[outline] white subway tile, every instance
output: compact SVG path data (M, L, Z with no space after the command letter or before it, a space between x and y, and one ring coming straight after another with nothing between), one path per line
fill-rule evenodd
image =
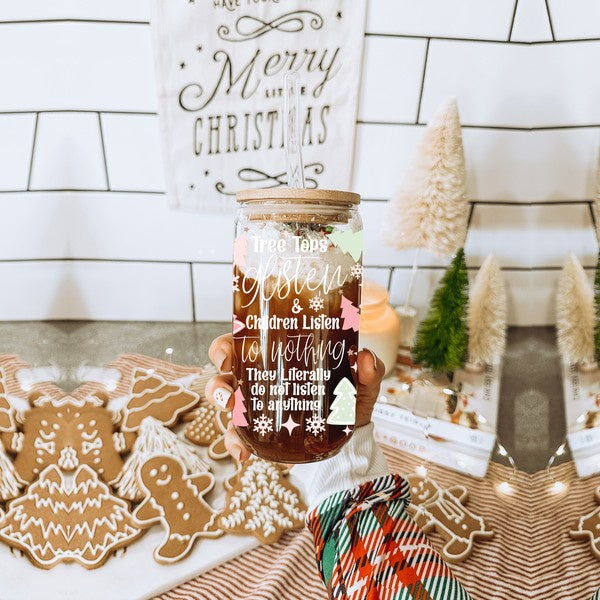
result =
M530 46L518 44L479 43L456 41L432 40L430 44L421 110L419 122L427 122L442 101L448 97L457 97L462 123L473 125L484 125L529 127L535 110L527 91L531 85Z
M39 262L0 262L0 278L3 283L3 291L0 295L0 320L4 321L21 320L40 320L69 318L69 300L67 274L68 263L60 261L41 261Z
M232 317L232 266L228 264L193 264L193 277L195 308L195 316L197 321L230 321Z
M29 0L25 3L21 0L3 0L0 21L59 19L84 19L146 21L150 18L149 0L104 0L98 2L75 0L36 0Z
M98 115L94 113L40 113L38 121L30 189L106 189L107 186Z
M584 265L595 265L598 249L589 206L586 204L556 205L513 206L479 205L475 207L467 240L466 253L470 260L469 264L480 265L489 252L494 252L503 267L532 267L537 268L560 267L568 253L572 251L578 256Z
M515 174L516 194L523 199L541 200L590 199L596 192L596 172L599 141L599 128L583 128L585 129L535 131L530 135L526 145L520 148L512 147L516 163Z
M533 46L531 50L535 77L531 77L528 94L531 98L531 123L533 127L570 125L587 125L600 123L600 83L596 77L591 76L600 60L600 41L591 41L562 44L544 44Z
M532 207L521 205L510 206L502 205L475 205L473 214L468 233L465 251L471 265L479 266L492 251L503 267L529 267L533 259L533 246L532 235L533 211Z
M600 37L600 4L595 0L549 0L549 8L556 40L566 39L596 38Z
M0 190L13 190L26 189L29 172L31 153L35 123L35 114L17 114L15 115L0 115Z
M467 170L467 190L470 198L480 200L504 200L525 202L543 199L581 199L589 196L593 179L593 164L597 153L598 133L593 129L531 132L464 128L463 133ZM368 125L358 125L357 148L353 188L365 198L387 199L394 193L403 177L424 128L419 126Z
M427 311L432 296L440 280L444 274L445 268L437 268L435 269L421 269L417 272L410 305L415 307L418 311L419 318L423 318ZM405 303L411 275L411 269L405 268L403 269L394 269L392 276L390 290L390 303L395 306Z
M67 273L60 300L50 305L58 314L50 318L62 318L88 320L113 320L188 321L192 320L192 301L190 267L186 264L136 263L118 262L72 261L67 264Z
M382 227L387 218L387 202L365 202L361 204L360 211L363 220L364 236L364 254L363 261L365 265L395 265L408 266L413 265L415 250L411 249L398 251L391 248L382 242ZM448 260L444 258L439 258L424 249L419 252L419 264L430 266L443 266L448 264Z
M503 271L507 297L507 319L508 325L523 326L539 326L555 324L555 290L559 271Z
M31 193L11 193L9 194L0 194L0 214L4 215L5 223L10 223L10 227L4 227L0 239L0 260L37 259L64 258L68 256L69 246L69 240L72 230L69 225L69 217L67 196L63 194Z
M552 34L545 0L518 0L514 23L511 36L511 41L522 41L526 42L547 41L552 40Z
M231 260L233 244L233 213L217 213L201 214L170 209L166 196L149 194L103 193L71 193L68 198L64 216L71 224L69 235L71 255L76 258L145 260L204 261L214 262Z
M150 27L143 25L125 24L50 22L50 23L3 24L0 39L0 71L3 77L0 110L38 110L61 109L156 111L156 97Z
M105 144L110 188L120 190L153 191L164 191L165 188L158 117L149 115L133 115L103 114L101 118Z
M484 43L470 43L457 41L431 40L419 122L427 122L441 101L448 96L456 96L459 103L462 123L472 125L518 127L535 127L600 124L600 84L590 74L600 60L600 41L578 42L567 44L541 44L530 47L525 45Z
M363 270L363 280L368 280L374 282L379 285L387 289L390 277L390 273L391 269L387 268L365 267Z
M379 37L367 37L365 43L363 73L359 106L359 119L367 121L391 121L412 122L416 121L418 103L420 92L426 45L426 40Z
M0 320L35 320L58 319L107 320L149 320L186 321L192 319L191 285L188 265L54 261L33 262L0 263L0 276L4 282L3 293L0 297Z
M459 37L504 40L508 38L515 0L420 0L416 2L409 0L369 0L368 5L367 32L430 36Z
M353 190L361 194L362 198L379 199L385 199L389 198L400 182L407 168L417 142L420 138L423 131L422 127L415 126L367 125L358 125L355 156L353 184Z
M589 207L589 205L576 205L538 206L531 207L532 219L531 227L532 247L532 265L536 267L553 267L562 266L565 258L570 251L574 252L584 266L595 266L598 252L598 245Z

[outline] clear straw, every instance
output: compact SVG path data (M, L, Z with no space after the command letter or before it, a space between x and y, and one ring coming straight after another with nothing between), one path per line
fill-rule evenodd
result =
M305 188L304 176L304 172L301 149L300 128L298 117L299 111L299 99L300 95L299 82L299 77L297 71L290 71L285 75L284 84L285 93L284 96L284 133L287 176L287 186L293 188Z

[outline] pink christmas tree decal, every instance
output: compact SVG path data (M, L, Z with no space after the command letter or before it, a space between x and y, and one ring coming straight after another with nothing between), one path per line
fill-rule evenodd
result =
M234 254L233 259L234 265L242 267L246 265L247 245L247 238L245 234L243 234L234 239Z
M245 406L245 399L242 392L239 387L235 392L235 402L232 414L232 419L233 425L240 427L245 427L249 425L246 419L245 414L247 410Z
M245 326L243 322L239 320L237 316L234 313L233 318L233 334L234 336L242 330L243 330Z
M344 296L341 297L341 309L342 311L341 316L343 320L342 326L342 330L352 329L357 332L359 328L360 314L359 309L349 300Z

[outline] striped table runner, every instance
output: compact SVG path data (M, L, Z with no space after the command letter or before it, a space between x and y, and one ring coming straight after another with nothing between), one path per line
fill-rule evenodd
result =
M600 476L584 480L578 480L572 462L553 468L551 475L567 484L567 492L559 496L550 494L551 478L545 471L532 475L519 472L513 482L514 493L509 496L500 495L496 490L497 484L509 477L510 469L493 463L485 480L481 481L432 465L428 466L430 474L440 485L465 484L470 492L468 506L477 514L483 515L496 534L493 539L477 542L471 557L465 562L451 567L475 600L589 600L600 584L600 562L593 557L586 542L570 539L568 529L579 516L595 507L594 490L600 483ZM327 596L317 573L310 533L304 532L287 532L279 543L258 548L162 595L160 600L326 600ZM421 461L384 447L392 472L410 473ZM433 532L429 538L439 548L441 539Z

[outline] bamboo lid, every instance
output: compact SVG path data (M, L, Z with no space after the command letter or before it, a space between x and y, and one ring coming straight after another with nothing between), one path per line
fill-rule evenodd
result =
M319 204L347 204L358 205L360 202L360 196L355 193L345 191L301 188L291 188L283 187L260 189L252 189L241 191L236 194L236 201L241 202L281 201L283 202L304 201L308 203Z

